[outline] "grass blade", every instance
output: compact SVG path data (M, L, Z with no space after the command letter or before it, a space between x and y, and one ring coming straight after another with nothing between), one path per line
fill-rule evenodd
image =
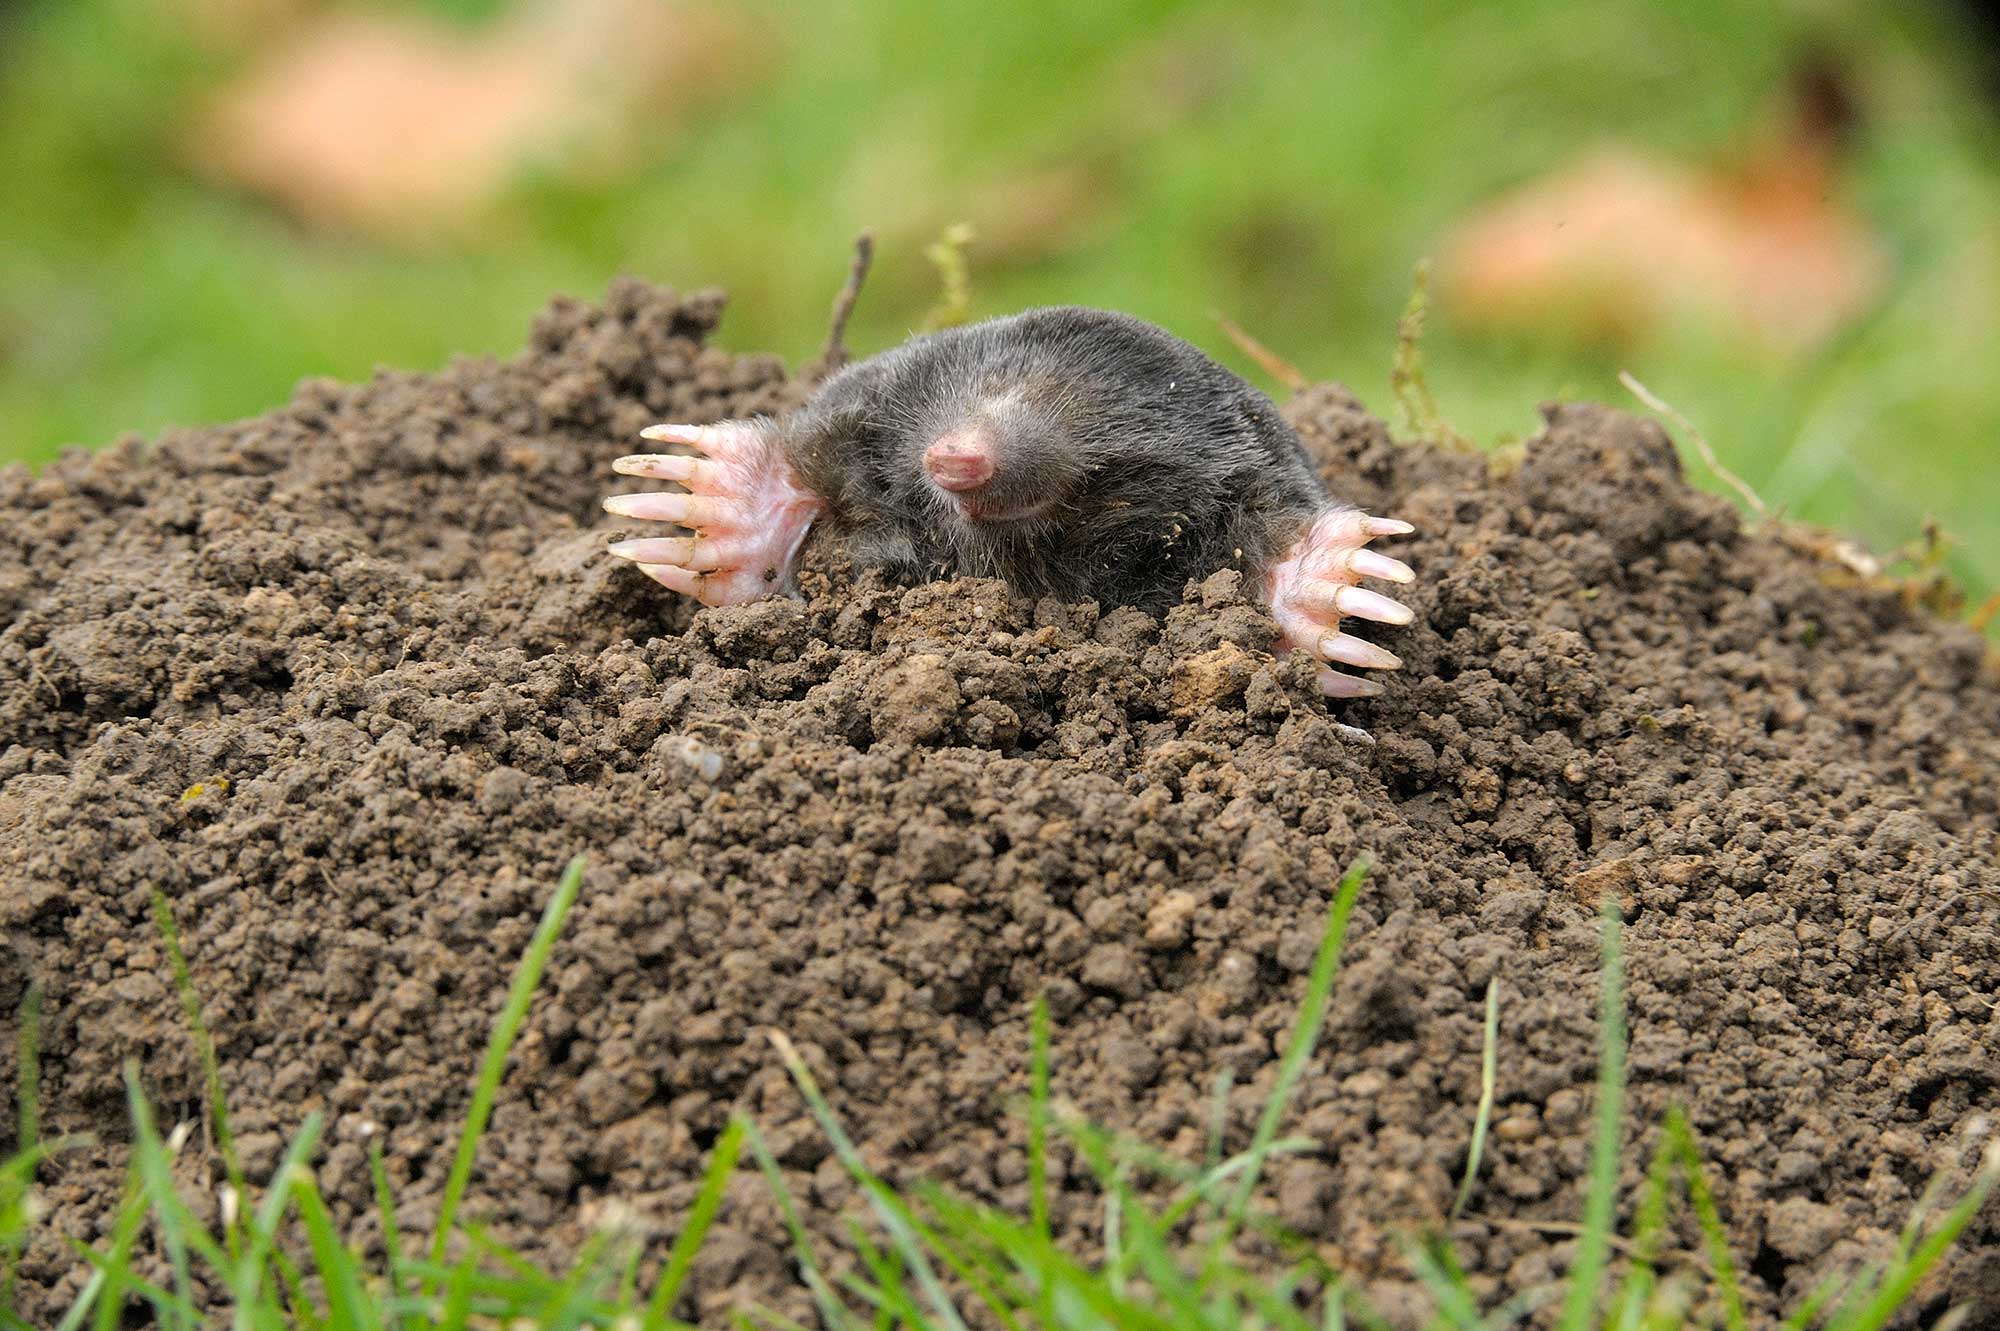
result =
M1614 1331L1623 1331L1640 1324L1654 1298L1658 1285L1655 1268L1658 1254L1666 1232L1667 1209L1673 1177L1679 1162L1673 1128L1675 1121L1685 1122L1678 1107L1670 1111L1648 1170L1647 1182L1634 1221L1631 1258L1624 1281L1611 1303L1611 1314L1604 1323Z
M1036 998L1031 1013L1031 1040L1030 1113L1028 1129L1028 1164L1031 1222L1038 1233L1046 1237L1050 1234L1047 1189L1047 1133L1050 1110L1050 1020L1046 996Z
M285 1331L295 1331L299 1328L310 1331L321 1326L321 1321L313 1311L308 1301L303 1277L296 1265L282 1249L273 1247L269 1255L270 1265L277 1273L284 1292L289 1321Z
M1486 993L1481 1068L1481 1089L1463 1178L1449 1215L1454 1220L1462 1214L1472 1194L1481 1162L1494 1102L1497 1077L1497 1049L1499 978L1496 974L1489 979Z
M745 1138L746 1121L733 1116L711 1152L700 1189L685 1221L677 1236L648 1306L647 1323L656 1326L665 1321L720 1205L729 1180L737 1166Z
M539 1331L567 1331L582 1324L597 1301L598 1292L609 1282L611 1274L607 1254L615 1238L614 1231L601 1229L587 1240L569 1274L551 1289L546 1287L541 1307L527 1321Z
M166 1321L165 1313L171 1311L182 1321L193 1325L197 1315L196 1310L186 1299L149 1281L127 1269L121 1273L122 1281L128 1292L151 1304L156 1314ZM108 1257L82 1245L76 1245L73 1251L99 1274L103 1274L111 1261Z
M1103 1229L1104 1265L1112 1293L1120 1297L1125 1295L1122 1212L1124 1199L1128 1186L1128 1166L1122 1161L1113 1166L1112 1185L1104 1190L1105 1202Z
M914 1190L935 1220L934 1226L919 1230L949 1269L975 1291L1004 1326L1017 1327L1016 1311L1025 1311L1032 1305L1038 1316L1046 1313L1045 1326L1054 1318L1053 1310L1045 1309L1040 1282L1035 1282L1032 1293L1016 1277L1007 1256L976 1223L969 1221L970 1204L960 1201L934 1182L920 1180Z
M1687 1313L1692 1301L1692 1282L1681 1272L1658 1283L1636 1331L1686 1331L1692 1322Z
M1614 1219L1623 1122L1625 1033L1623 997L1623 956L1617 893L1605 892L1602 904L1603 936L1603 971L1600 1019L1600 1064L1597 1091L1597 1124L1584 1218L1559 1324L1563 1331L1587 1331L1595 1319Z
M517 1280L524 1284L542 1285L549 1283L549 1278L522 1255L490 1234L482 1225L468 1221L461 1224L459 1228L477 1254L498 1262L509 1270ZM483 1269L478 1275L484 1280L487 1274Z
M1234 1068L1226 1067L1217 1073L1210 1094L1208 1125L1204 1155L1204 1169L1211 1173L1222 1163L1228 1120L1229 1098L1234 1086Z
M1265 1321L1282 1331L1317 1331L1298 1306L1297 1283L1300 1273L1294 1270L1281 1280L1273 1282L1247 1272L1230 1272L1229 1287L1235 1295L1255 1308Z
M1306 991L1298 1019L1248 1152L1253 1165L1243 1172L1229 1200L1205 1264L1212 1268L1237 1233L1261 1172L1262 1160L1273 1140L1295 1084L1319 1036L1338 969L1348 919L1370 864L1364 855L1356 860L1340 881L1330 908L1327 925L1310 971Z
M511 1047L518 1034L564 921L580 890L585 862L580 855L570 861L518 968L505 1004L493 1028L457 1150L442 1197L430 1255L433 1265L442 1264L461 1200L469 1182L477 1148L491 1114Z
M1406 1243L1405 1253L1409 1264L1429 1293L1438 1318L1455 1331L1481 1331L1482 1323L1476 1300L1457 1264L1451 1261L1448 1245L1441 1241L1434 1246L1413 1242Z
M43 991L39 981L31 981L20 1008L17 1044L17 1156L0 1169L0 1311L11 1315L18 1262L29 1238L28 1200L34 1183L34 1170L41 1157L39 1110L40 1028Z
M969 1251L963 1237L948 1230L942 1232L925 1223L910 1202L879 1182L881 1202L894 1210L922 1246L964 1283L991 1313L1004 1331L1020 1331L1020 1322L1014 1312L1022 1306L1022 1301L1011 1294L1003 1294L999 1286L1011 1283L1005 1273L988 1260L990 1253ZM943 1190L920 1183L916 1187L918 1195L931 1203L933 1214L946 1215L946 1210L936 1204Z
M202 1067L211 1130L216 1148L222 1158L228 1182L239 1198L247 1196L243 1171L235 1149L214 1041L204 1019L171 907L164 893L155 888L152 901L156 925L169 955L176 988ZM239 1247L235 1224L228 1225L225 1238L233 1256Z
M1818 1283L1783 1324L1787 1331L1803 1331L1812 1324L1828 1303L1841 1292L1842 1285L1838 1277L1830 1276Z
M778 1204L793 1243L795 1257L802 1277L815 1299L824 1327L829 1331L849 1326L853 1320L822 1274L808 1234L799 1216L791 1193L774 1158L753 1124L746 1123L746 1137L759 1167Z
M386 1308L392 1325L400 1328L404 1320L396 1308L396 1302L403 1294L405 1287L402 1266L401 1238L393 1195L386 1172L381 1138L378 1133L370 1143L370 1170L384 1250L385 1276L390 1297Z
M874 1176L836 1118L801 1056L784 1033L773 1030L768 1035L840 1160L860 1184L899 1253L930 1302L939 1321L950 1331L969 1331L932 1269L905 1214L892 1204L889 1189Z
M854 1251L873 1279L873 1284L855 1275L844 1276L842 1283L849 1291L877 1309L875 1324L878 1328L901 1326L920 1327L926 1324L925 1316L906 1288L906 1267L870 1240L858 1220L849 1218L845 1226Z
M124 1291L133 1251L147 1214L145 1192L139 1181L136 1160L130 1171L125 1195L114 1230L111 1247L56 1331L75 1331L89 1315L96 1331L112 1331L118 1327L125 1300Z
M1120 1243L1130 1251L1106 1256L1103 1278L1110 1296L1122 1303L1126 1298L1123 1276L1129 1266L1142 1275L1154 1294L1168 1303L1170 1320L1176 1327L1193 1328L1215 1323L1201 1307L1201 1293L1223 1288L1214 1268L1198 1281L1191 1280L1176 1261L1167 1240L1167 1230L1130 1188L1127 1172L1110 1148L1113 1138L1099 1129L1076 1134L1074 1139L1110 1202L1115 1197L1120 1224ZM1235 1319L1223 1319L1224 1326Z
M188 1256L189 1241L198 1229L181 1201L171 1174L170 1151L158 1134L149 1104L140 1088L137 1062L128 1061L124 1068L129 1113L134 1127L133 1158L143 1193L168 1256L174 1280L174 1292L178 1301L192 1304L191 1268ZM193 1325L177 1316L167 1318L168 1325Z
M465 1331L472 1318L477 1260L475 1253L467 1253L463 1259L451 1268L451 1273L444 1286L444 1308L436 1326L438 1331Z
M1051 1239L1048 1187L1048 1130L1051 1117L1050 1050L1051 1046L1050 1017L1046 995L1039 995L1031 1010L1030 1104L1028 1130L1028 1172L1030 1203L1030 1223L1035 1233L1046 1243ZM1036 1313L1043 1327L1053 1326L1056 1316L1046 1283L1037 1280Z
M328 1301L328 1314L332 1325L346 1331L381 1331L374 1305L362 1290L358 1261L341 1240L310 1171L301 1165L294 1174L293 1187L300 1223L303 1228Z
M1906 1256L1890 1265L1871 1298L1829 1326L1828 1331L1878 1331L1910 1298L1918 1286L1980 1210L2000 1178L2000 1138L1988 1144L1978 1175L1969 1190L1928 1235Z
M238 1304L233 1323L237 1331L248 1331L251 1316L258 1305L267 1264L272 1260L278 1229L289 1206L293 1181L317 1145L324 1118L318 1111L310 1113L284 1154L262 1201L252 1215L245 1248L237 1260L237 1275L230 1285Z
M627 1244L618 1283L614 1297L618 1307L629 1308L636 1306L639 1267L644 1255L645 1246L643 1234ZM671 1325L671 1319L662 1318L656 1325Z
M1743 1305L1740 1285L1721 1216L1708 1184L1694 1133L1684 1115L1669 1115L1664 1127L1680 1158L1683 1178L1724 1302L1726 1325L1733 1331L1747 1331L1748 1324Z
M934 1200L942 1219L957 1234L988 1249L1009 1264L1037 1289L1037 1303L1064 1310L1039 1324L1043 1328L1094 1326L1170 1331L1182 1331L1173 1320L1144 1305L1114 1298L1102 1272L1091 1272L1032 1227L988 1207L978 1206L939 1192Z

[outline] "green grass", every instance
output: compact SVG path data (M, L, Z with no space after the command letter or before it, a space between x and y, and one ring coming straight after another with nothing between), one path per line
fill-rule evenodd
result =
M564 1270L544 1270L457 1217L508 1053L581 885L581 860L567 869L524 956L488 1044L434 1239L425 1255L410 1257L378 1150L373 1173L386 1258L372 1266L335 1226L310 1167L322 1123L314 1114L301 1125L261 1198L240 1192L218 1235L200 1223L177 1188L171 1166L189 1131L161 1135L135 1065L126 1070L133 1138L128 1182L106 1242L77 1252L95 1271L59 1329L109 1331L137 1304L165 1329L211 1325L193 1299L196 1272L228 1293L230 1326L242 1331L455 1331L492 1327L661 1331L682 1327L674 1305L746 1146L764 1173L790 1229L800 1275L827 1331L960 1331L977 1319L1015 1331L1317 1331L1383 1324L1356 1290L1254 1204L1264 1163L1316 1144L1278 1136L1290 1097L1321 1036L1348 918L1367 872L1360 862L1338 884L1298 1017L1247 1150L1183 1162L1067 1112L1055 1095L1047 1007L1037 1002L1031 1017L1027 1216L967 1200L931 1183L899 1188L869 1170L804 1060L780 1033L773 1041L803 1098L866 1201L874 1225L850 1218L846 1263L821 1256L754 1124L734 1118L713 1148L688 1217L648 1283L637 1239L615 1228L598 1233ZM1437 1331L1489 1331L1542 1306L1559 1306L1563 1331L1649 1331L1748 1324L1734 1264L1693 1133L1677 1110L1666 1119L1628 1226L1619 1234L1617 1180L1625 1152L1623 955L1614 896L1606 893L1596 1137L1575 1259L1557 1288L1512 1291L1495 1308L1482 1307L1442 1233L1408 1235L1410 1267L1431 1293ZM2000 1181L2000 1150L1989 1149L1970 1190L1944 1210L1931 1188L1885 1261L1804 1300L1789 1324L1832 1331L1875 1331L1904 1306ZM22 1152L0 1166L0 1291L11 1288L15 1262L36 1222L32 1178L39 1163L80 1143L38 1140L34 1010L23 1013ZM1087 1165L1107 1208L1102 1256L1085 1261L1051 1231L1047 1159L1052 1146L1068 1148ZM1705 1247L1707 1285L1658 1269L1677 1195L1684 1193ZM1234 1238L1247 1229L1288 1257L1246 1266ZM147 1236L166 1259L167 1286L144 1279L135 1268ZM785 1318L762 1307L733 1310L739 1326L790 1328ZM214 1055L195 1004L187 1014L206 1066ZM1489 990L1486 1067L1496 1040L1497 991ZM0 1328L28 1325L0 1293ZM160 908L161 926L184 978L170 912Z
M607 181L529 165L489 215L450 240L419 247L303 230L255 200L207 186L183 166L186 125L231 63L194 46L158 0L15 0L0 28L0 273L0 460L270 409L306 374L364 377L376 364L434 368L454 353L510 352L550 291L595 295L617 271L733 291L725 343L802 359L817 350L852 235L873 226L882 248L850 341L862 353L898 340L928 317L984 316L1052 300L1116 306L1167 324L1255 375L1209 317L1220 310L1311 376L1343 378L1385 415L1397 404L1396 329L1414 268L1472 206L1608 137L1689 159L1725 159L1805 49L1846 61L1864 111L1849 183L1894 257L1894 285L1860 326L1802 361L1753 352L1708 328L1674 328L1624 351L1580 343L1561 325L1507 339L1468 331L1446 303L1430 311L1431 425L1446 422L1482 445L1532 433L1539 400L1583 395L1634 406L1615 378L1628 369L1704 428L1723 462L1782 510L1896 548L1931 514L1963 541L1949 567L1980 594L2000 584L2000 508L1988 502L1999 423L2000 133L1947 7L1706 0L1668 7L1543 1L1293 5L1274 0L1037 0L1001 6L932 0L806 6L738 0L772 57L740 87L658 130L624 171ZM978 225L943 301L927 247L960 220ZM500 0L426 0L471 25L508 7Z

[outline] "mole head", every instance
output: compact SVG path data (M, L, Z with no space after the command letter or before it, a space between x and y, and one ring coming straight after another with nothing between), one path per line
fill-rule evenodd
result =
M986 399L941 430L927 431L919 442L922 469L933 503L966 522L983 527L1030 520L1050 512L1081 480L1078 452L1059 420L1019 392Z

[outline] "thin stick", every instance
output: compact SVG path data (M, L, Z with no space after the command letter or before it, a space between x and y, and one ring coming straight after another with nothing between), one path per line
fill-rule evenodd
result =
M1681 428L1693 444L1710 470L1738 493L1760 519L1768 519L1771 513L1765 503L1749 485L1723 465L1704 436L1684 415L1653 393L1629 372L1621 370L1618 377L1621 383L1651 410L1666 417Z
M1548 1233L1569 1236L1580 1236L1586 1227L1576 1222L1550 1220L1545 1221L1496 1216L1480 1213L1468 1213L1456 1218L1455 1224L1484 1224L1497 1228L1528 1232ZM1674 1248L1664 1251L1661 1256L1675 1259L1693 1266L1713 1278L1714 1270L1702 1253L1691 1249ZM1608 1235L1606 1240L1611 1248L1629 1257L1638 1256L1638 1250L1632 1242L1616 1235Z
M1309 382L1306 375L1274 352L1219 310L1210 310L1211 317L1235 345L1240 350L1276 381L1295 393L1305 388Z
M2000 901L2000 893L1981 889L1968 889L1955 892L1936 906L1913 918L1887 936L1879 946L1885 946L1898 940L1916 928L1930 923L1967 898L1974 897Z
M872 232L864 230L854 241L854 254L847 280L833 303L829 333L820 361L822 373L830 373L846 364L852 358L844 342L844 334L872 262L874 239Z

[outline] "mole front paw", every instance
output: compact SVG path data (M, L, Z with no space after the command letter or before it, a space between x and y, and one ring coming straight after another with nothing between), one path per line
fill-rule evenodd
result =
M702 455L645 454L620 457L612 466L621 474L681 482L687 492L615 495L603 500L604 509L620 516L678 524L692 534L619 541L608 548L612 554L634 561L651 579L710 605L730 605L792 590L793 562L811 524L823 507L821 500L799 482L777 440L755 423L727 422L710 426L659 424L642 432L643 438L687 445Z
M1359 585L1364 576L1405 584L1415 581L1413 571L1401 562L1364 548L1374 537L1407 534L1415 529L1404 521L1371 517L1352 509L1335 509L1322 514L1266 572L1264 589L1267 601L1289 647L1310 653L1328 664L1367 669L1398 669L1402 659L1382 647L1339 630L1344 616L1393 625L1407 625L1414 617L1409 607ZM1369 697L1382 691L1381 684L1330 668L1319 673L1320 689L1328 697Z

